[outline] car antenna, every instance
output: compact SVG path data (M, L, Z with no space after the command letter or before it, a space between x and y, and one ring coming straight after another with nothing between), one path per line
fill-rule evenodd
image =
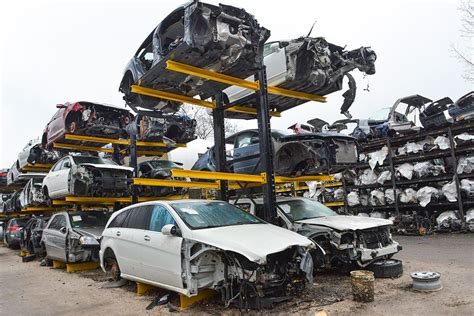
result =
M317 20L315 20L310 29L306 37L309 37L311 34L314 27L317 22Z

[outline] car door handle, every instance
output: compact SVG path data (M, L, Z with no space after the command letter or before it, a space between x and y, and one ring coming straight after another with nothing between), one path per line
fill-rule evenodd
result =
M145 242L146 241L150 241L151 240L150 236L146 235L144 237Z
M121 234L120 230L119 232L118 230L116 233L116 236L120 236Z

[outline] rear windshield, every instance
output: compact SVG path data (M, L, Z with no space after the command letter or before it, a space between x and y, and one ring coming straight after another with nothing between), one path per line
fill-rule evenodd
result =
M13 221L12 223L13 225L17 224L15 225L22 227L27 223L29 219L17 219Z
M72 157L76 165L77 164L87 163L96 164L100 164L117 165L116 163L111 160L105 159L98 157L88 157L74 156Z
M191 202L175 203L171 204L178 214L191 229L196 229L211 228L227 226L250 224L259 224L264 222L252 215L244 211L237 207L225 202L206 202Z
M107 217L104 213L82 213L80 214L69 214L70 221L73 228L98 227L100 227L105 226L108 218Z

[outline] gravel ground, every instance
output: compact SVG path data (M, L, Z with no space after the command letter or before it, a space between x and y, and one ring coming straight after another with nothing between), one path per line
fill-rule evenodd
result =
M276 313L305 314L312 315L320 309L332 314L415 315L427 314L432 315L471 315L474 308L474 273L472 267L474 263L474 234L447 234L421 237L404 237L400 236L396 238L405 248L397 257L404 261L404 275L396 280L377 279L375 286L375 302L365 304L352 301L349 277L330 273L318 275L312 288L301 296L276 306L271 312ZM110 313L117 315L156 314L170 313L167 306L157 306L150 310L145 309L155 299L166 292L157 290L145 296L136 297L134 293L135 287L132 283L120 288L100 289L100 285L107 281L107 277L99 270L71 273L40 266L38 261L22 263L17 252L0 246L0 315L79 315L92 315ZM418 270L433 270L441 273L444 287L440 292L421 293L411 290L409 273ZM225 309L219 302L207 301L199 304L186 311L186 313L239 315L238 309Z

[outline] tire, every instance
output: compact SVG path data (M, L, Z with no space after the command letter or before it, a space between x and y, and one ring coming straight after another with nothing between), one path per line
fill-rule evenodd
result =
M106 263L106 267L105 267L107 272L110 272L113 281L117 281L121 279L120 274L121 276L121 274L118 262L113 251L110 248L106 250L107 254L107 257L103 259Z
M403 273L403 268L401 260L393 259L389 259L383 260L376 261L371 264L367 267L367 270L372 271L376 278L396 278L400 277Z

